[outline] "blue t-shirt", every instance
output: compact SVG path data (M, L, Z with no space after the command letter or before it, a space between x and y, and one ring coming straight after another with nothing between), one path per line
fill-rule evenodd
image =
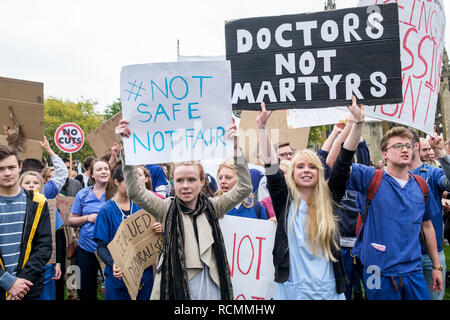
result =
M441 200L444 189L443 185L443 181L445 177L444 171L440 168L437 168L424 163L416 169L411 171L411 173L418 175L425 179L427 183L429 188L430 206L431 218L435 231L438 251L443 251L443 227L442 204ZM426 255L427 251L423 242L422 238L420 238L422 253Z
M106 203L100 210L97 217L94 230L94 239L98 239L108 243L112 241L123 219L122 213L113 199L109 199ZM105 276L109 278L111 286L115 288L125 288L124 282L114 277L112 269L110 266L106 265L105 270ZM153 280L153 268L149 266L144 272L141 280L141 284L146 283ZM142 209L132 201L130 215Z
M430 197L425 204L423 194L417 181L411 175L406 185L402 188L395 179L384 171L383 178L376 194L372 201L367 214L362 239L358 236L353 252L361 261L365 268L374 265L379 267L383 276L400 276L422 271L422 256L419 239L422 222L431 218L430 209ZM369 184L375 172L375 168L354 163L347 190L358 190L366 198Z
M87 187L79 191L76 196L71 210L71 214L83 216L94 213L98 213L105 203L105 193L99 198L95 195L93 191L93 186ZM78 242L79 247L89 252L95 252L97 248L97 244L94 240L94 223L88 222L81 226L79 235Z
M255 211L255 206L259 206L260 210L260 219L265 220L267 220L267 212L265 208L260 202L256 202L253 207L247 208L245 207L241 204L238 209L234 208L227 213L227 215L235 216L258 219L258 218Z

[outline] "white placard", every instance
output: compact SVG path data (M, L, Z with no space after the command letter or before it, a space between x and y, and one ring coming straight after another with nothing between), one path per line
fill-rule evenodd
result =
M380 119L398 123L413 127L429 134L433 134L434 122L441 77L446 21L443 0L424 1L414 0L393 0L389 1L375 0L360 0L359 6L367 6L374 5L373 10L377 10L375 5L390 3L398 3L400 31L400 38L402 73L403 101L401 104L375 106L366 108L366 114Z
M182 62L133 65L123 67L121 73L121 100L123 108L123 118L130 121L131 136L123 140L126 164L141 164L175 162L208 159L224 159L232 156L233 150L233 140L226 140L226 128L231 124L232 118L231 95L231 73L229 61L212 61L208 62Z
M234 300L268 300L273 298L276 288L276 284L274 281L274 274L273 257L272 252L274 243L276 227L276 223L271 221L231 216L226 216L219 221L223 235L229 264L234 296Z
M287 110L287 123L288 127L293 129L300 128L310 127L333 124L339 123L341 121L346 120L349 115L348 107L328 107L330 108L316 109L291 109ZM365 116L365 122L376 122L381 120L374 118Z

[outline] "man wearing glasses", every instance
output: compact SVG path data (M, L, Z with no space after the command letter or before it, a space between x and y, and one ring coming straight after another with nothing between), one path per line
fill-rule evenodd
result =
M277 153L277 155L280 160L280 161L285 160L292 160L293 155L293 151L290 146L288 142L274 146Z
M358 235L353 252L361 261L364 267L363 276L366 297L370 300L429 300L430 296L422 270L422 257L419 239L422 228L426 240L428 252L433 265L431 290L441 293L443 284L443 279L437 250L435 234L430 213L430 198L425 202L423 193L417 181L408 171L412 156L412 133L405 127L396 127L386 132L381 141L381 148L384 159L387 165L383 172L381 182L373 199L370 204L364 224ZM357 164L353 164L348 189L357 190L365 197L368 193L368 187L375 173L375 168Z
M428 141L420 137L413 131L413 137L412 141L413 147L412 161L409 167L411 173L419 175L426 180L429 190L431 213L431 220L435 230L438 254L443 276L446 274L446 266L445 257L443 249L443 228L442 205L441 199L443 191L450 191L450 158L445 151L443 139L435 134ZM422 265L425 278L429 287L432 283L432 279L433 265L422 239L420 239L423 261ZM433 149L443 169L434 167L426 163L427 157L432 149ZM442 300L444 296L445 286L445 281L440 295L430 290L430 298L433 300Z

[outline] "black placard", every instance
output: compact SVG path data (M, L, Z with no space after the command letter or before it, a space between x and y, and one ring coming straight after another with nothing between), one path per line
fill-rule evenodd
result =
M241 19L227 22L225 26L226 48L226 59L230 60L232 73L232 101L234 110L259 110L261 101L265 102L268 109L309 108L317 108L349 105L352 93L356 95L359 103L370 105L400 103L402 99L402 84L399 37L398 8L396 3L383 5L301 14Z

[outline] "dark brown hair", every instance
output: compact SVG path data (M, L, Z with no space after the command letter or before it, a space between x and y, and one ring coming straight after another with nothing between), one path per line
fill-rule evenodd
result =
M6 145L0 145L0 161L1 161L10 156L15 156L19 164L19 166L21 162L19 154L17 150L16 149Z

